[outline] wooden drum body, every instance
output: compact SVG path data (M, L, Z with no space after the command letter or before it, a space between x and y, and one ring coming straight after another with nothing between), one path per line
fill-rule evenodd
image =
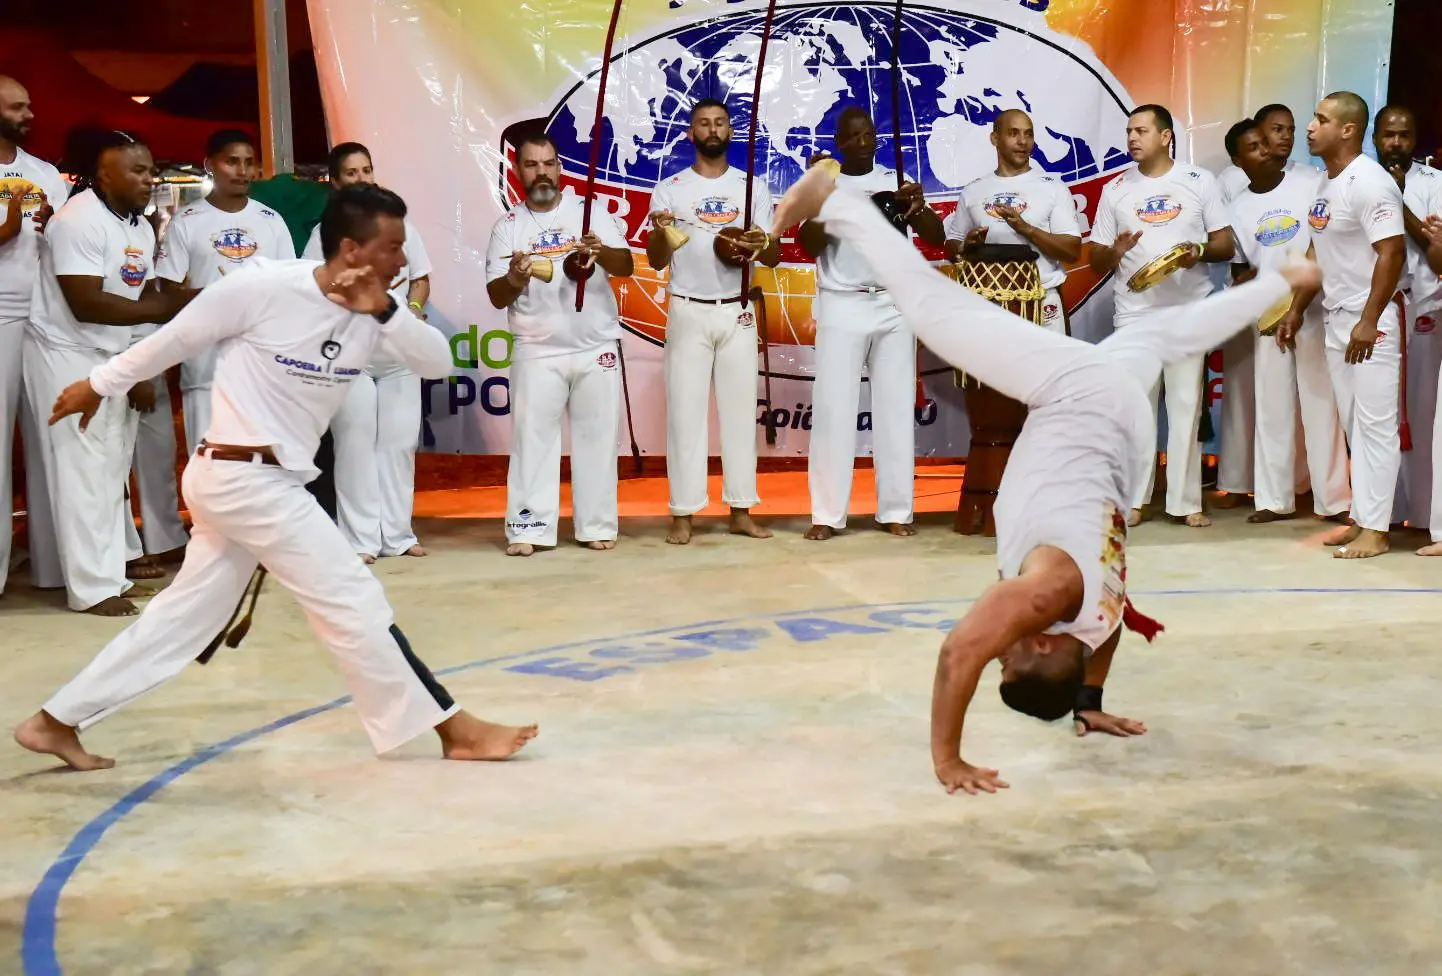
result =
M994 537L996 530L993 507L1010 454L1027 418L1027 406L1004 395L958 370L955 375L956 384L963 390L970 426L971 440L954 529L961 534ZM1026 246L984 245L966 253L964 261L958 265L959 282L985 299L1040 327L1043 320L1045 290L1041 285L1036 253Z

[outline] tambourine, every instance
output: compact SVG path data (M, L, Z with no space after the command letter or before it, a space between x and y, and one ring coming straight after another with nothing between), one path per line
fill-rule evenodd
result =
M1131 276L1127 283L1128 289L1135 293L1144 292L1165 280L1183 267L1182 262L1190 255L1201 256L1202 248L1194 242L1185 242L1175 246L1144 266Z
M1259 335L1268 336L1274 335L1283 320L1289 312L1293 302L1293 295L1289 293L1262 314L1258 321Z

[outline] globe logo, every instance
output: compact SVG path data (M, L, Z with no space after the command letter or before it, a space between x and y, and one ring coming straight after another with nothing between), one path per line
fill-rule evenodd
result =
M1145 200L1142 206L1136 210L1137 218L1150 225L1166 224L1181 214L1182 210L1181 205L1165 195L1151 197Z
M1275 212L1264 215L1259 223L1254 238L1265 247L1273 247L1285 244L1295 238L1300 229L1300 222L1286 212Z
M231 228L220 232L211 238L213 249L219 254L232 262L241 262L255 254L258 249L258 244L245 228Z
M1001 219L998 209L1000 207L1006 207L1014 209L1019 213L1024 214L1028 208L1027 202L1015 193L998 193L983 208L985 213L994 218Z
M715 225L725 225L734 222L740 214L740 208L733 202L728 199L719 197L708 197L702 201L695 211L697 218L706 224Z
M897 52L891 50L891 3L804 3L777 10L771 33L757 124L757 174L776 199L804 173L809 156L822 149L833 153L837 116L849 105L869 110L878 130L877 166L894 167L893 115L899 114L904 169L944 218L953 209L960 188L995 169L997 156L990 142L991 124L1007 108L1029 110L1037 131L1033 167L1062 181L1077 200L1088 229L1103 185L1132 162L1125 149L1126 117L1132 101L1086 45L1049 30L1042 15L983 0L954 0L942 6L907 5ZM665 341L666 276L649 268L643 251L651 191L659 182L690 167L694 157L687 135L691 105L702 98L718 98L730 108L734 136L727 155L732 166L744 169L755 72L764 14L754 9L715 14L644 39L633 37L612 63L599 145L598 194L626 227L636 255L634 282L618 297L624 327L656 344ZM814 262L789 238L782 241L782 265L775 270L757 267L752 279L766 294L766 332L770 344L813 346ZM543 125L557 145L565 184L579 189L588 171L599 67L583 81L561 92ZM1083 268L1068 285L1069 304L1097 290L1100 281ZM902 91L896 114L890 97L893 57L901 64ZM807 349L796 349L790 369L808 378ZM503 177L509 200L519 199L514 177Z
M1308 217L1308 223L1316 231L1324 231L1329 224L1331 218L1328 201L1324 199L1317 199L1310 211Z
M575 236L559 231L549 230L543 232L531 242L530 250L537 255L548 256L564 253L570 250L575 241Z

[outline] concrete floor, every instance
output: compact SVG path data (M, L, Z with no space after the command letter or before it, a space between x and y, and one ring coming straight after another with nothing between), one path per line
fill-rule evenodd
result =
M965 756L1000 769L1013 788L997 796L947 796L932 777L927 746L929 691L941 629L996 576L990 542L952 535L945 516L929 516L917 539L896 539L862 528L824 544L803 542L799 518L766 543L703 533L688 550L665 546L659 520L632 520L614 553L564 548L526 560L502 558L497 524L448 519L419 525L432 557L383 561L378 568L411 642L469 708L501 721L540 721L541 736L518 761L502 765L442 764L429 740L377 761L341 695L341 681L289 598L271 589L247 643L164 687L90 732L89 746L122 761L113 772L66 775L12 746L0 749L0 972L267 974L919 974L1422 974L1442 971L1442 783L1438 611L1442 563L1399 553L1358 564L1329 559L1312 520L1252 528L1233 510L1207 531L1150 522L1134 533L1130 573L1136 604L1168 626L1155 645L1125 639L1106 694L1109 707L1150 724L1140 740L1085 739L1003 710L989 670L969 721ZM83 665L120 624L61 612L55 599L19 589L2 601L5 724L19 720Z

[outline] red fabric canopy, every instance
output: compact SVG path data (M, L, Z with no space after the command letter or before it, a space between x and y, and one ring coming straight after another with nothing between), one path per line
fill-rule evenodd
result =
M90 73L46 31L0 31L0 73L11 75L28 89L36 117L25 151L53 162L62 155L66 134L73 126L91 123L124 130L144 138L157 160L200 163L204 155L205 140L218 128L239 128L254 134L254 123L228 123L179 117L140 104Z

